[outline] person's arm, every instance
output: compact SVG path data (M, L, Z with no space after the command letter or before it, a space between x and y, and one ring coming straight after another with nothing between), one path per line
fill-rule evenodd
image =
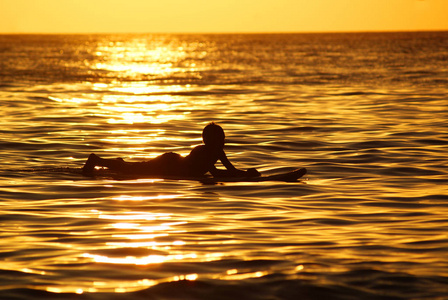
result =
M213 165L210 171L211 174L215 177L229 177L244 176L243 174L239 172L241 170L237 170L229 160L226 155L224 151L225 150L222 150L218 158L224 166L226 168L225 170L219 169L218 169Z
M246 171L236 169L227 157L224 151L222 151L221 155L220 153L219 159L226 168L226 170L223 170L217 169L214 165L210 171L210 173L215 177L256 177L261 175L256 169L252 168Z
M223 149L219 157L219 159L226 168L226 169L230 171L234 171L237 170L229 160L226 155Z

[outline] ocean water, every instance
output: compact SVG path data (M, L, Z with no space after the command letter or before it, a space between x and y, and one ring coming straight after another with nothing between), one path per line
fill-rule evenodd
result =
M433 299L448 299L448 32L423 32L411 33L292 34L253 35L0 35L0 162L0 299ZM109 177L85 177L78 173L90 153L133 161L145 160L170 150L184 155L201 142L201 129L211 120L221 124L227 135L226 153L235 166L242 169L253 167L268 175L306 166L308 174L298 182L281 182L205 184L190 180L116 179Z

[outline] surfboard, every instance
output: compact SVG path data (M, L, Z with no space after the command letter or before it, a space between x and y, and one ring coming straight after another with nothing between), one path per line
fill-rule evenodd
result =
M272 175L264 175L256 177L222 177L202 176L198 177L180 176L160 176L154 175L150 176L140 175L132 175L109 172L111 171L106 169L95 170L93 177L111 177L118 180L137 179L142 179L146 178L155 179L178 180L184 180L197 181L201 182L205 184L212 184L229 182L263 182L270 181L291 182L295 182L306 174L307 172L306 168L302 168L291 171Z
M306 168L302 168L291 171L271 175L263 175L256 177L222 177L202 176L198 177L170 176L157 176L133 175L116 173L106 169L99 169L88 175L88 177L99 178L111 178L117 180L143 179L148 178L152 179L181 180L199 181L205 184L213 184L229 182L263 182L270 181L291 182L295 182L306 174L307 172ZM81 168L59 167L56 168L49 167L45 168L32 168L19 170L25 172L36 172L59 173L83 175Z

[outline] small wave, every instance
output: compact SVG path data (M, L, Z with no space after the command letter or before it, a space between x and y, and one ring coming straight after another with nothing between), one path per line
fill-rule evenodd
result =
M374 149L383 148L402 147L406 147L406 143L405 142L390 140L373 140L369 141L359 142L348 144L348 147L356 149L369 149L376 148Z
M35 150L39 147L34 143L20 142L10 142L0 141L0 148L3 150L13 149L28 150Z
M415 140L415 142L420 143L426 145L442 145L447 146L448 144L448 139L437 139L433 138L435 139L421 139Z
M442 175L446 174L443 172L425 168L413 167L387 167L385 168L377 169L376 168L375 173L390 176L410 177L415 176L425 176Z
M371 91L349 91L351 92L346 92L336 93L332 95L339 96L363 96L380 95L385 95L384 93L380 93Z

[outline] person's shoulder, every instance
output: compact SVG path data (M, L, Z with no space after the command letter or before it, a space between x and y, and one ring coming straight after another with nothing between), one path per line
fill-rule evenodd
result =
M199 146L195 146L192 150L191 152L196 151L205 151L206 149L205 145L197 145Z
M207 156L211 156L216 157L214 156L220 157L225 156L225 155L223 150L217 151L214 149L205 145L199 145L192 149L192 150L190 153L190 155L196 156L200 155L201 156L205 155Z
M191 150L190 155L193 155L205 152L206 150L207 152L205 145L199 145L197 146L196 146Z
M212 156L216 155L220 157L223 156L225 156L224 150L222 149L217 151L217 150L211 147L207 147L207 146L203 144L195 147L194 147L190 153L190 154L194 155L197 154L214 155Z

